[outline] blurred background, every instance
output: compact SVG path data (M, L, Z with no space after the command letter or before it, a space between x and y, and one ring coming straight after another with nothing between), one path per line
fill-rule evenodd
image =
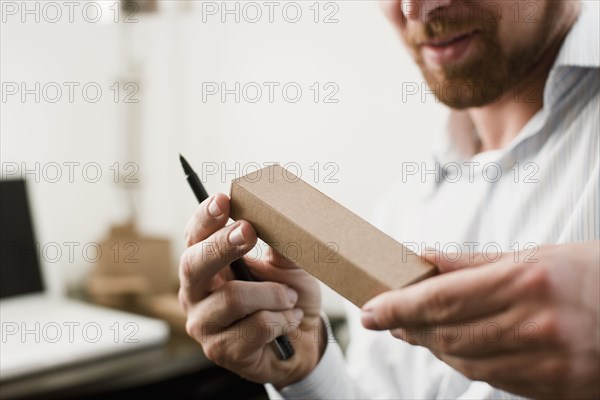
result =
M376 1L130 1L2 1L0 153L3 179L26 179L40 260L48 290L55 296L66 295L167 320L174 336L181 335L182 324L174 303L178 258L184 248L183 229L197 205L179 165L179 151L193 165L209 192L228 192L231 179L276 162L368 220L377 201L400 176L399 162L423 160L430 151L435 135L444 127L446 111L423 87L423 78L403 48L398 35L384 17ZM200 355L188 362L202 369L174 368L166 376L175 380L188 373L200 382L219 381ZM46 379L49 388L66 396L70 387L54 383L59 377L37 377L14 383L11 395L34 395L23 389ZM328 290L324 309L343 326L341 299ZM87 395L96 391L97 377L115 369L109 365L101 371L94 371L71 386L88 385ZM135 384L139 386L163 381L158 373ZM104 249L102 258L93 250Z

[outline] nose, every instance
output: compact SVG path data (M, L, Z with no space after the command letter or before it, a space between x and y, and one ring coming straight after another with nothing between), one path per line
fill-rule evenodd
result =
M435 11L449 6L452 2L452 0L402 0L401 9L403 14L408 20L412 20L426 22L431 14Z

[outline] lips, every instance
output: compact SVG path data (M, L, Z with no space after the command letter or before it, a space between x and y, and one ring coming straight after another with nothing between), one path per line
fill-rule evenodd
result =
M431 39L421 44L423 57L425 61L429 66L434 67L453 62L458 62L467 57L473 41L477 36L479 31L475 30L464 33L449 35L442 38Z
M429 40L422 43L423 46L441 47L450 45L471 35L472 35L478 31L475 30L464 33L450 35L443 38L438 38Z

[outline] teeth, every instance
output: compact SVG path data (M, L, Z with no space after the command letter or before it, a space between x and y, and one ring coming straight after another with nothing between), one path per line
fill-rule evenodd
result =
M464 34L462 35L456 36L450 39L443 41L431 41L430 44L434 46L444 46L452 43L468 35L469 34Z
M457 37L450 39L446 41L434 43L434 45L439 46L443 46L451 43L462 37L463 36L457 36Z

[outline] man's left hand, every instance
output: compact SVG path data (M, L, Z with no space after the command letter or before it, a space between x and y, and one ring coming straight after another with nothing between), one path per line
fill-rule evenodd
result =
M387 292L376 297L362 307L362 322L367 329L390 330L393 336L409 343L427 347L439 358L471 379L484 381L503 390L530 397L577 398L600 397L600 241L583 243L539 247L535 253L531 250L506 254L492 262L481 254L467 254L456 257L439 253L423 255L427 260L437 265L442 274L405 288Z

